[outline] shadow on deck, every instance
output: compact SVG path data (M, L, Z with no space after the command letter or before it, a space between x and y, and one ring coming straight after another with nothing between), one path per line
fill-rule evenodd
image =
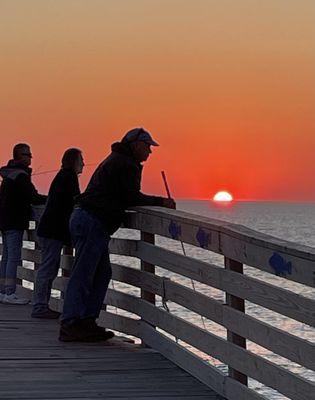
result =
M0 399L41 399L45 400L62 399L140 399L165 399L197 399L218 400L222 398L189 374L173 364L156 351L133 344L125 342L121 336L102 344L62 343L57 340L59 327L58 321L52 320L37 320L30 317L31 306L16 306L0 304Z

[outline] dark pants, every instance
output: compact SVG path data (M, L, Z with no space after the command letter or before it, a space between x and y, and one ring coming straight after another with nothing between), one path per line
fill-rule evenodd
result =
M73 212L70 221L70 229L72 241L75 249L75 257L73 266L65 296L62 320L64 324L70 324L79 319L92 318L98 318L112 274L108 248L110 238L109 234L105 232L99 219L81 208L76 208Z
M52 284L58 273L59 268L60 264L61 252L63 246L63 242L58 240L47 238L43 237L39 238L41 247L42 257L42 261L39 268L37 272L35 286L34 290L33 307L33 313L42 313L48 310L48 305L51 293Z
M0 293L10 295L16 292L17 266L22 265L21 254L23 243L23 230L8 230L6 231L2 231L2 236L3 248L1 264L0 269Z

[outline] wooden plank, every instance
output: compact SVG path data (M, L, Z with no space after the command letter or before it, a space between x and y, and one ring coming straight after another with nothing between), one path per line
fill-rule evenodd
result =
M74 255L73 257L74 251L74 250L72 247L68 246L64 246L63 248L63 252L62 257L68 257L68 260L71 260L71 267L69 268L61 268L62 277L67 278L71 277L70 276L70 272L71 272L74 260ZM63 300L65 296L65 292L66 288L63 288L61 291L61 297ZM60 265L62 261L63 260L60 260Z
M111 263L112 269L112 279L117 281L122 282L141 288L146 291L162 296L163 292L163 279L151 273L135 269L135 268L120 265L115 263Z
M136 254L139 258L155 264L171 271L209 285L277 312L284 315L315 327L315 301L289 291L241 274L232 271L228 271L214 265L155 246L143 242L139 242Z
M38 242L38 237L35 229L31 229L24 231L23 238L23 240L33 242Z
M132 256L136 253L137 245L138 241L136 240L125 239L111 238L109 245L109 249L110 253L115 254L128 256Z
M148 394L148 396L144 395L134 394L127 393L124 395L120 393L119 397L115 394L113 395L114 397L106 395L106 400L124 400L128 399L135 400L161 400L161 396L160 394L157 396ZM210 396L208 395L196 395L188 396L190 395L176 396L172 395L168 396L163 393L163 400L218 400L219 398L215 395ZM99 399L102 394L100 391L96 393L92 393L87 390L86 393L81 393L67 395L71 397L63 397L66 395L61 392L58 396L63 396L62 399L68 398L74 400L90 399L89 400ZM30 399L29 397L22 399L32 400L38 399L41 400L47 399L48 400L61 400L61 397L54 397L59 394L54 392L54 394L48 394L49 397L43 397L40 393L39 397L33 397ZM22 400L20 396L17 400ZM10 399L8 397L5 399ZM44 396L46 396L45 392ZM10 397L12 399L14 397ZM105 396L105 394L102 395Z
M41 245L39 240L38 240L34 242L34 250L39 252L40 254L40 262L35 261L34 264L34 269L37 271L39 268L42 261ZM34 228L37 233L38 222L35 222L35 224Z
M26 268L22 266L18 266L17 271L17 275L19 279L28 281L29 282L35 282L36 276L36 271Z
M163 335L147 324L143 322L141 324L141 335L144 341L153 348L157 350L167 358L179 366L228 400L266 400L264 396L262 396L238 382L226 376L216 368L205 362L187 350Z
M86 351L84 357L80 358L76 357L76 363L72 366L71 370L75 372L83 372L91 374L101 371L124 370L131 370L136 369L140 372L144 370L170 370L177 369L177 366L157 353L144 354L134 351L123 352L123 364L119 355L122 353L121 348L118 352L118 346L111 346L116 349L113 353L107 350L106 355L98 359L91 355L87 358ZM64 370L68 368L70 354L68 351L67 356L62 355L60 360L57 355L61 354L62 349L55 353L56 359L49 357L52 352L44 352L45 357L37 358L31 357L27 359L29 353L23 349L23 359L16 359L12 358L8 359L0 358L0 370L3 374L6 368L13 368L22 371L31 368L37 368L55 370ZM4 353L9 355L10 358L10 353Z
M172 237L171 236L167 225L167 229L161 230L161 224L164 220L168 221L172 220L176 222L199 226L210 231L221 232L243 240L255 244L298 257L313 261L315 261L315 251L314 247L299 244L282 239L263 233L254 230L241 225L232 223L225 221L202 216L181 211L158 207L146 206L134 207L130 209L136 211L128 213L128 218L125 225L128 228L141 230L143 226L140 219L144 216L149 216L146 226L146 231L168 237ZM182 234L181 239L186 242L190 243ZM159 228L162 233L158 233ZM191 244L198 244L197 242ZM134 227L138 224L137 228Z
M165 282L165 299L172 301L185 307L193 311L258 344L278 354L310 369L315 369L315 346L314 344L268 324L248 315L228 307L222 303L209 297L178 284L168 279Z
M244 264L252 266L264 271L308 286L315 287L315 261L311 261L300 257L296 257L283 251L268 248L252 243L248 243L240 239L227 234L220 234L221 242L221 248L222 252L226 257L231 258Z
M139 320L129 318L129 317L111 313L102 309L98 322L107 328L137 337L140 337L139 330Z
M173 376L173 380L168 380L166 376L160 378L153 374L145 376L141 383L141 378L144 374L136 376L119 371L121 373L107 373L102 375L86 376L81 374L66 376L64 378L59 374L52 376L50 381L42 380L40 374L37 379L35 374L34 379L37 385L30 385L31 382L20 380L16 380L15 386L13 381L1 382L1 390L2 398L6 398L13 393L21 397L14 397L20 399L25 398L25 391L31 399L40 394L47 398L47 392L56 396L59 394L60 398L68 398L71 392L73 398L74 396L89 392L94 394L98 393L100 398L107 399L108 396L123 396L127 399L130 394L135 395L150 395L153 391L155 395L160 395L162 399L166 395L180 396L191 395L207 395L213 397L214 394L205 386L199 383L195 384L195 379L191 377Z
M112 279L117 281L126 283L143 289L149 292L156 294L163 295L163 279L157 276L150 273L135 269L131 267L124 266L112 263ZM53 289L59 290L65 292L67 283L67 279L63 277L57 277L53 283ZM20 274L25 278L23 279L32 280L33 278L33 271L29 272L27 269L26 273Z
M22 258L23 260L33 262L38 264L41 263L41 252L38 250L36 250L24 248L22 250Z
M155 307L149 303L143 300L120 292L119 297L120 304L125 303L124 308L133 313L136 308L138 314L148 323L158 327L200 350L220 360L235 369L253 378L293 399L300 400L312 400L312 393L314 393L315 385L309 381L299 377L284 368L280 367L265 359L207 332L184 320ZM115 293L111 293L111 304L115 306Z
M178 216L178 211L169 213L160 212L155 210L164 210L159 207L135 207L136 212L127 214L128 216L125 226L132 229L144 230L150 233L171 238L175 240L181 240L186 243L201 247L201 242L203 248L219 253L220 249L219 232L216 225L203 226L201 221L195 221L190 218L183 218ZM198 240L200 234L204 240Z
M61 266L62 270L68 271L70 272L73 266L74 258L72 255L66 254L62 254L61 257L60 268Z
M138 229L145 229L149 232L183 241L215 252L236 260L244 264L258 268L273 274L283 273L286 278L315 288L315 248L300 245L263 234L239 225L190 214L174 210L167 210L157 207L135 207L136 213L130 213L126 227ZM283 259L276 262L273 268L271 258L275 254Z
M17 287L17 294L24 298L29 299L31 301L33 297L33 290L19 285Z

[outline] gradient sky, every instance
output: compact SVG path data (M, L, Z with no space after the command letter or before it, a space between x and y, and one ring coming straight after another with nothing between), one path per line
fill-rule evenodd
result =
M21 141L31 143L33 154L34 173L58 168L63 151L68 147L76 146L83 150L86 163L97 164L108 154L112 142L120 138L126 130L138 126L146 127L161 146L155 149L144 170L143 191L157 194L165 192L159 171L166 170L172 194L177 198L211 198L217 190L227 189L239 200L315 200L315 0L0 0L0 133L1 137L0 162L6 164L14 144ZM45 192L54 174L34 176L34 183ZM83 190L94 167L89 166L80 179Z

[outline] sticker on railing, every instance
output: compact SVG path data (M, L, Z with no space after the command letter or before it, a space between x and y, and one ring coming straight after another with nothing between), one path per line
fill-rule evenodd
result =
M200 227L196 235L196 238L201 248L207 248L209 245L211 237L211 233L207 233L201 228Z
M173 221L171 221L169 225L169 232L173 240L174 239L179 239L179 238L181 235L181 226L175 222Z
M269 260L269 264L274 270L276 275L279 276L284 276L284 277L288 274L292 275L292 264L290 261L288 262L279 254L275 252L272 255Z

